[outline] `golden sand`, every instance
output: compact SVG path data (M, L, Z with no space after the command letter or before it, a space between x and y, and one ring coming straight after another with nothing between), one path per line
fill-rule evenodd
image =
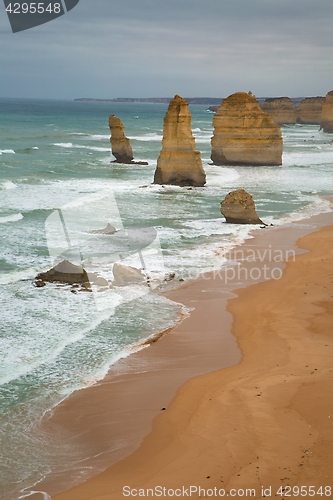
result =
M65 492L54 496L52 500L121 500L131 489L133 494L157 493L156 487L160 487L182 493L192 486L203 489L200 494L191 489L191 498L199 498L224 490L237 498L255 489L256 498L264 497L262 487L266 488L266 495L278 498L293 497L299 487L303 486L303 497L328 498L333 486L333 226L328 226L299 240L297 245L311 252L296 256L296 261L289 263L280 280L270 280L237 291L237 298L229 300L228 309L233 316L232 331L243 354L241 361L237 365L190 379L179 390L169 406L154 419L153 428L137 450L105 471L82 484ZM281 486L297 487L288 495L282 495Z

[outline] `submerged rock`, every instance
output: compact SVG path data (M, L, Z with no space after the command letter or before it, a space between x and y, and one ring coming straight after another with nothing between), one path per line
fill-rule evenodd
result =
M314 124L319 125L321 124L322 110L322 106L326 98L318 96L319 97L310 97L306 98L301 101L297 110L297 123L306 124Z
M277 98L270 98L266 99L262 105L262 109L269 114L278 125L291 124L296 124L296 112L293 106L292 100L288 97L279 97Z
M333 90L329 92L328 92L322 107L322 111L321 128L322 128L324 132L333 133Z
M141 270L134 267L129 266L118 263L113 264L113 270L114 280L113 284L117 286L125 286L131 284L138 283L142 283L147 278L142 274Z
M103 229L97 230L93 230L89 232L93 234L98 234L111 235L117 232L117 230L112 224L108 223L106 227Z
M202 164L200 152L196 150L195 140L191 128L191 114L188 109L188 102L177 94L171 101L164 119L164 123L162 147L157 163L154 179L154 184L169 184L183 186L204 186L206 180L206 176Z
M229 193L221 203L220 210L222 214L226 218L226 222L230 223L243 224L262 224L266 225L258 216L256 212L255 205L254 201L252 197L248 192L243 189L239 189Z
M215 165L282 165L282 153L283 145L281 131L280 127L276 124L269 114L262 110L259 103L253 95L242 92L238 92L224 99L213 119L214 133L211 141L212 147L211 159Z

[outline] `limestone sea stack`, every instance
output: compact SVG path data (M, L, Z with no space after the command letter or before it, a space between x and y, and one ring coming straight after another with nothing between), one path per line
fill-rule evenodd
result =
M268 113L278 125L291 124L296 124L296 113L292 101L289 97L279 97L277 98L270 98L266 99L262 105L262 109Z
M322 107L322 111L321 128L322 128L324 132L333 133L333 90L329 92L328 92Z
M297 110L297 123L306 124L313 124L320 125L321 123L322 111L322 107L324 100L325 102L325 97L316 96L318 97L310 97L306 98L301 101Z
M221 203L220 211L225 218L227 223L244 224L265 224L258 216L256 212L255 205L254 201L252 197L248 192L243 189L239 189L229 193Z
M211 159L215 165L282 165L282 153L283 145L281 131L280 127L274 121L269 114L262 110L259 103L253 95L242 92L238 92L224 99L213 119L214 134L211 141L212 147Z
M162 149L158 158L154 179L154 184L169 184L183 186L204 186L206 180L206 176L202 164L200 152L196 150L195 140L191 128L191 114L188 108L188 102L177 94L171 101L164 119L164 123Z
M131 145L129 139L125 136L124 131L125 128L121 120L113 114L109 116L109 125L111 133L111 136L110 140L112 149L112 153L118 163L126 163L124 164L132 163L133 159L133 153Z

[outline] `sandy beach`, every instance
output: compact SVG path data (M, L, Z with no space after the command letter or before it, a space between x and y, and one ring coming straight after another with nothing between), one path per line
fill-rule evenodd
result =
M127 439L127 446L119 448L119 455L113 450L114 465L76 487L52 496L53 500L118 499L128 496L187 496L188 492L192 498L226 495L285 498L280 486L303 487L303 496L328 497L333 483L333 378L332 306L333 232L332 215L328 213L289 227L263 231L245 245L245 260L254 249L280 249L288 257L296 239L300 252L290 259L281 277L251 285L251 279L233 294L238 279L226 283L226 275L211 275L168 293L171 298L194 308L189 317L160 340L124 361L123 372L110 373L105 381L91 388L78 392L57 408L44 425L52 432L56 429L75 443L79 439L91 442L91 448L104 439L106 448L118 432ZM284 268L284 263L267 252L260 262L261 268L267 263L271 269ZM52 482L41 483L39 490L53 492L56 480L53 476ZM110 406L117 407L118 417L109 422ZM105 425L101 426L98 418L104 411ZM253 262L244 262L243 266L253 270ZM123 390L131 386L131 397ZM179 359L185 369L179 371ZM153 369L137 371L149 365ZM201 358L203 364L194 367ZM197 340L192 344L192 334Z

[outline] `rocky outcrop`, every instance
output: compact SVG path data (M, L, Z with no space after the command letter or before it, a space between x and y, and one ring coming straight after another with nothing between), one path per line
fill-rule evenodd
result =
M306 98L301 101L297 110L297 123L306 124L314 124L319 125L321 124L322 108L323 103L326 98L318 96L319 97L310 97Z
M93 234L98 234L111 235L117 232L116 228L111 224L109 222L106 227L103 229L97 230L93 230L89 232Z
M145 277L140 270L134 267L124 265L116 262L113 266L113 270L114 280L113 284L117 286L124 286L132 284L142 283L145 279Z
M262 110L256 98L251 93L238 92L224 99L213 119L214 134L211 141L212 147L211 159L215 165L281 165L282 161L282 151L283 147L281 131L280 128L266 112Z
M60 283L73 285L74 284L78 284L89 283L88 275L85 269L79 266L73 264L67 260L64 260L57 265L44 273L40 273L36 276L35 281L36 286L43 286L42 283L50 282L51 283Z
M296 124L296 113L292 101L289 97L280 97L278 98L269 98L264 101L262 105L262 109L269 114L278 125L291 124Z
M162 147L157 163L154 179L154 184L168 184L184 186L203 186L206 181L206 176L202 164L200 152L196 150L195 140L191 130L191 115L188 109L188 102L177 94L170 103L164 119L164 125Z
M256 212L255 205L254 201L251 195L243 189L240 189L229 193L221 203L220 211L224 216L226 218L226 222L230 223L243 224L264 224L258 216Z
M91 283L100 287L105 287L109 285L107 280L95 273L88 273L83 267L73 264L67 260L64 260L44 273L39 273L36 277L34 283L35 287L44 287L46 283L57 283L71 285L74 287L81 285L82 289L91 291Z
M133 153L131 145L129 139L125 136L124 131L125 128L121 120L113 114L109 116L109 125L111 133L111 137L110 140L112 148L112 153L118 163L131 163L133 160Z
M219 107L219 105L211 105L213 106L209 106L207 109L207 111L210 111L216 113Z
M329 92L328 92L322 107L322 111L321 128L322 128L324 132L333 133L333 90Z

